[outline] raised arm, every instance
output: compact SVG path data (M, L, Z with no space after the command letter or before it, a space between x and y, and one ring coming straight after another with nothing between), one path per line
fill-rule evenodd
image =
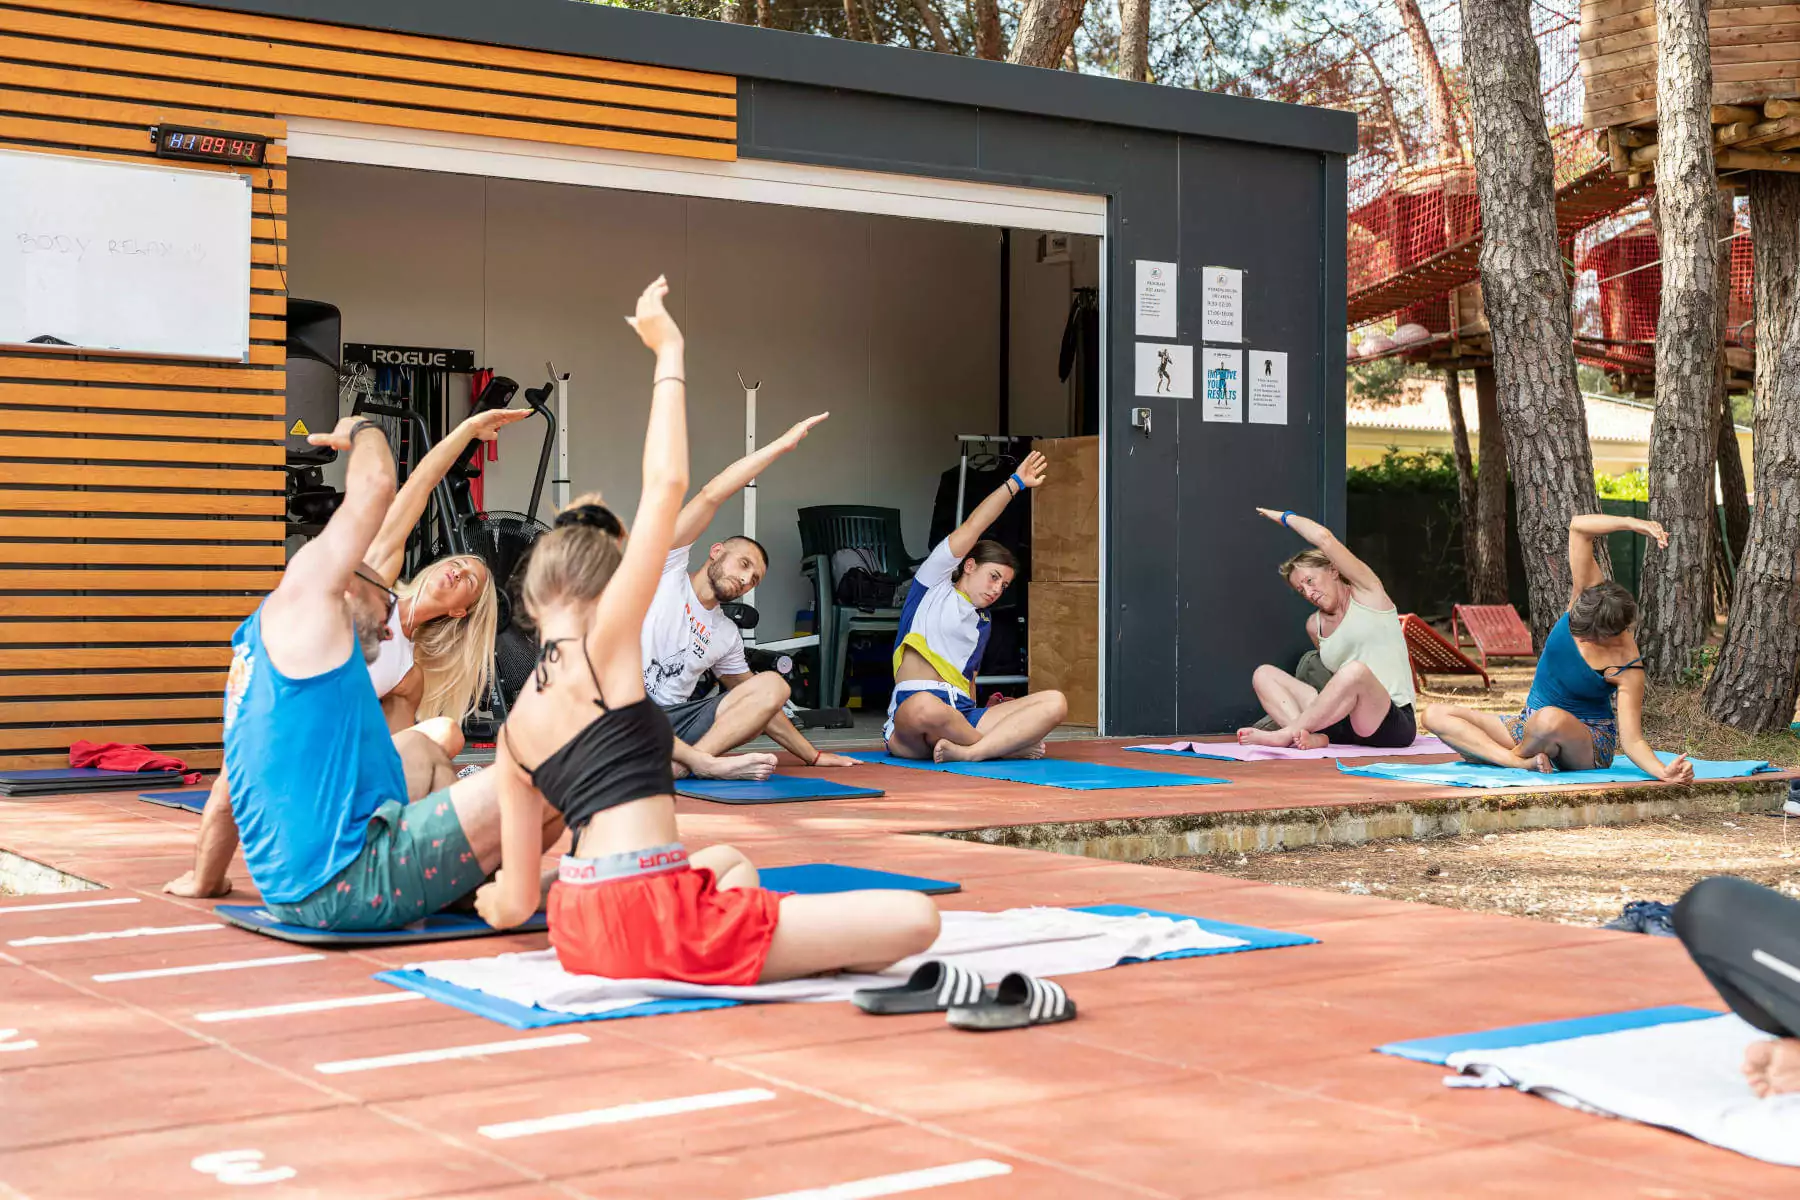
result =
M1571 606L1582 591L1603 582L1605 577L1594 555L1595 539L1617 532L1635 532L1654 539L1659 549L1666 549L1670 537L1658 523L1624 516L1597 513L1575 515L1570 522L1568 548L1571 573Z
M983 500L949 536L946 542L958 562L970 553L987 530L1006 508L1012 498L1025 489L1041 486L1047 479L1048 461L1042 453L1035 451L1029 453L1013 474Z
M1634 764L1651 776L1666 782L1682 784L1691 783L1694 777L1693 768L1685 753L1664 765L1642 734L1642 712L1646 686L1644 670L1634 668L1621 673L1618 681L1616 712L1619 734L1619 746Z
M1355 555L1324 525L1291 511L1285 512L1259 507L1257 512L1295 533L1326 555L1339 574L1353 589L1385 597L1385 590L1378 576L1361 560Z
M685 423L685 364L683 335L663 306L668 283L660 276L639 298L635 317L626 319L656 356L650 414L645 440L640 501L622 561L600 597L587 646L608 703L615 707L634 702L643 695L641 633L644 617L661 577L688 479L687 437Z
M470 416L428 452L400 489L370 547L366 560L373 573L385 585L392 586L398 578L408 538L427 505L433 491L465 453L472 438L487 442L496 440L499 429L531 415L531 409L495 409Z
M828 418L829 412L815 415L795 424L780 438L733 463L714 477L683 507L675 524L671 546L691 545L711 522L719 507L728 499L749 484L778 459L798 446L812 428Z

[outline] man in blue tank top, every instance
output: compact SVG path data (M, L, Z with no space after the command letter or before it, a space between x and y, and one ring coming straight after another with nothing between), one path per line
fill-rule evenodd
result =
M217 896L231 890L224 872L240 836L247 868L269 912L283 923L343 931L393 929L427 916L473 891L498 864L500 827L496 791L488 771L459 782L441 748L415 729L391 736L367 670L387 636L396 598L362 563L395 494L395 469L384 431L367 418L351 417L311 441L349 454L344 499L321 534L294 554L277 588L235 632L224 703L225 763L230 800L206 808L194 872L168 887L179 894ZM553 821L544 831L551 841L561 830Z

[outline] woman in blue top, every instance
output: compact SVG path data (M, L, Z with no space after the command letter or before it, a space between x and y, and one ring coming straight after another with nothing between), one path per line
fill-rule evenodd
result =
M1634 596L1620 584L1605 578L1593 554L1594 539L1616 532L1637 532L1654 539L1658 548L1666 548L1669 536L1658 523L1600 513L1574 516L1568 533L1572 586L1570 607L1546 637L1524 711L1510 718L1462 707L1430 705L1424 713L1427 728L1471 761L1549 772L1607 768L1621 747L1633 763L1658 780L1691 783L1694 770L1684 754L1665 765L1646 742L1640 729L1646 679L1633 630L1638 610Z

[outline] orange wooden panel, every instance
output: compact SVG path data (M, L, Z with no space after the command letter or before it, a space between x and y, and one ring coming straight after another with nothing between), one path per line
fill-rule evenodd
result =
M454 102L424 98L434 94L399 82L388 85L395 90L366 97L474 111L517 112L512 108L482 106L528 97L558 97L560 101L541 113L526 113L551 119L718 135L674 125L637 125L621 119L615 105L734 117L736 98L626 85L597 83L552 75L506 71L487 64L463 65L406 57L341 51L272 40L253 41L206 32L189 32L172 44L168 30L108 20L13 11L0 18L10 32L61 39L100 47L169 52L174 45L180 55L247 64L261 72L232 82L254 81L257 86L290 88L298 77L306 80L305 91L341 96L363 96L359 89L375 82L407 81L461 92ZM628 110L626 117L644 120L660 115Z
M436 38L132 0L16 0L13 7L88 14L135 22L396 55L466 64L475 54L486 64L583 78L620 81L701 92L735 95L736 79L730 76Z
M283 420L119 415L100 413L0 409L0 432L73 433L152 437L179 437L281 441L286 436ZM10 369L8 361L0 360L0 372ZM78 363L69 365L79 368L97 364Z
M103 742L113 741L146 746L184 746L196 743L217 743L222 740L222 721L204 724L166 724L61 726L45 728L17 728L0 730L0 750L13 751L62 749L66 760L67 748L76 740Z
M21 437L0 436L0 457L39 458L58 460L124 460L130 462L154 460L169 464L242 464L274 468L275 489L279 490L283 476L279 469L285 454L283 446L255 443L190 443L146 440L142 441L93 438ZM269 472L227 472L233 474L257 475L256 488L262 489ZM196 484L187 486L250 487L247 483Z
M0 723L15 724L34 722L86 721L93 722L172 719L216 719L222 717L222 696L184 698L124 699L115 697L87 700L46 701L42 700L16 703L0 703Z
M58 645L66 647L95 646L108 643L143 644L170 643L206 643L227 645L240 621L204 622L200 621L74 622L10 621L0 625L0 645ZM0 668L5 665L5 652L0 650ZM61 665L70 668L78 664L72 661Z
M0 697L199 694L223 691L227 677L226 671L113 674L0 675Z
M48 769L67 767L68 755L66 750L47 753L17 753L0 755L0 769L7 770ZM179 757L192 770L214 771L218 769L222 761L222 750L215 748L200 748L184 746L179 748Z
M124 99L96 98L60 93L21 90L0 87L0 112L53 116L71 120L94 121L148 127L165 123L217 129L278 139L286 137L286 123L282 120L174 106L135 103ZM285 162L285 146L276 143L267 148L272 161ZM149 136L141 130L143 143L148 146Z
M281 543L287 537L284 521L251 520L75 518L8 516L4 520L8 536L25 537L87 538L160 540L183 539L216 541Z
M285 396L281 394L127 388L87 387L64 381L38 384L0 383L0 405L71 409L94 408L130 410L187 415L203 413L255 415L281 417L285 412ZM257 454L274 453L274 458L233 459L228 461L284 461L280 449L246 448ZM285 325L285 321L264 323Z
M221 388L245 391L285 392L285 371L225 364L205 365L136 362L107 358L90 358L82 361L33 353L0 353L0 380L72 380L87 384L122 384L170 387Z
M221 637L216 644L197 646L62 646L24 650L7 648L0 641L0 671L61 671L85 669L204 668L224 668L230 664L232 652L226 640Z
M250 614L261 603L263 595L220 595L22 595L0 594L0 617L153 617L166 618L189 617L224 617L241 618ZM170 550L185 551L192 547L166 547Z
M122 591L268 591L278 585L282 572L267 570L143 570L97 568L88 570L70 569L0 570L0 590L41 590L60 589Z
M234 495L214 495L182 493L27 491L0 488L0 512L59 512L72 514L99 513L175 514L260 516L282 516L286 511L286 496ZM10 526L10 516L2 519Z
M151 543L51 542L0 541L0 563L19 564L141 564L156 565L168 563L281 567L285 565L285 547L280 544L247 543L212 545L171 545ZM154 603L168 603L167 599L159 598ZM4 612L4 601L0 599L0 612Z
M279 470L220 470L186 469L177 466L135 467L64 463L32 463L0 462L0 483L33 485L135 487L153 490L173 488L229 489L266 492L282 492L285 488L285 473ZM158 443L142 443L142 458L154 458Z
M251 297L250 309L253 314L270 314L281 315L286 313L286 301L285 296L253 293Z

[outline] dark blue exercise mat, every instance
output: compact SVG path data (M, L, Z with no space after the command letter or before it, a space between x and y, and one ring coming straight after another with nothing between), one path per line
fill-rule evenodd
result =
M850 756L875 764L1082 791L1224 784L1231 782L1227 779L1123 767L1075 760L1050 758L997 760L973 763L940 763L896 757L886 753L860 752Z
M877 798L885 794L881 789L855 786L824 779L775 774L763 781L684 778L676 783L675 790L678 795L726 804L773 804L845 798Z
M769 890L807 895L830 894L860 890L910 890L932 895L953 893L961 890L961 885L955 882L829 863L815 863L760 869L761 886Z
M345 932L309 928L278 922L260 905L219 905L213 912L236 927L297 944L339 947L422 943L544 931L548 927L545 914L540 912L513 929L497 930L472 914L437 913L399 929L383 931Z
M140 793L138 799L166 807L181 809L196 813L202 813L211 789L195 789L191 790Z
M169 770L149 771L122 771L97 768L55 768L0 772L0 795L44 795L73 794L96 791L127 790L134 788L179 785L183 782L183 772Z

